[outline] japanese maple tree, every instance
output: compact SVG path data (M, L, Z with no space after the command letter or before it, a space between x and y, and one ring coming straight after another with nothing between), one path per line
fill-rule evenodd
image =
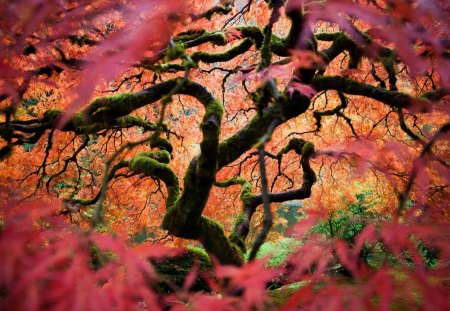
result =
M99 309L230 309L275 308L267 293L268 285L306 282L279 306L283 309L340 310L389 309L400 303L412 309L448 309L449 229L449 170L450 8L446 1L434 0L352 0L303 1L299 0L176 1L143 0L121 1L22 0L1 2L0 97L0 179L2 210L0 250L10 255L0 261L0 307L17 305L19 309L55 308L96 309L87 301L99 299ZM197 244L204 248L215 267L215 277L207 279L210 289L222 295L189 293L199 270L196 262L181 287L165 297L153 287L159 276L143 258L166 258L178 252L158 245L186 246ZM289 227L287 234L298 241L282 266L268 267L267 259L255 259L263 242L280 238L280 232L272 226L286 227L286 221L278 212L293 204L299 222ZM375 265L368 256L379 254ZM342 275L353 279L342 285ZM409 280L409 286L402 286L401 278ZM21 292L30 300L21 302ZM103 261L97 267L92 258ZM73 292L70 300L62 299Z

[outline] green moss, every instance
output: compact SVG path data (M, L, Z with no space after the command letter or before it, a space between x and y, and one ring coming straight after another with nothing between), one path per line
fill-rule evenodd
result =
M255 196L252 192L252 188L251 184L247 181L246 180L242 187L241 196L240 196L242 201L244 205L251 201Z
M176 236L191 239L197 239L202 243L208 253L213 255L223 264L241 265L243 262L243 254L240 248L226 237L222 225L204 216L200 216L202 212L198 213L200 218L198 222L193 222L194 217L188 215L197 211L191 210L195 207L189 206L186 208L186 203L182 202L179 200L176 205L178 206L171 208L165 216L163 223L163 227ZM184 210L180 210L180 206L187 209Z
M290 150L294 150L297 154L301 155L302 153L302 148L304 147L305 143L306 142L302 139L298 138L292 138L289 142L287 146L282 149L282 150L286 152L283 153L289 152Z
M243 222L247 220L248 222L247 216L243 213L241 213L236 220L234 225L232 233L229 238L229 239L239 247L243 254L246 252L245 240L242 237L238 236L237 232L239 228L239 227Z
M219 146L219 154L221 158L219 160L219 169L227 164L232 162L238 158L243 152L250 149L254 145L261 134L265 132L269 122L263 118L256 114L250 121L247 126L240 131L236 134L222 141Z
M252 100L260 113L261 114L265 107L267 107L270 102L273 102L273 93L272 88L268 82L267 81L263 83L262 82L261 86L257 88L256 92L254 92L251 96Z
M173 150L173 148L169 141L167 139L160 137L155 133L157 135L153 135L150 141L150 146L153 148L157 148L168 151L171 154Z
M396 74L396 57L394 53L392 52L384 52L385 56L383 57L379 57L380 62L382 63L384 67L388 74L389 84L390 82L391 89L396 89L395 85L397 81Z
M243 208L251 200L256 196L252 194L252 187L250 183L245 179L241 177L236 177L224 181L216 182L216 186L221 187L226 187L239 184L242 185L241 198L243 204ZM228 239L233 243L237 245L244 254L246 250L245 245L245 240L237 234L239 228L242 223L246 220L248 221L247 216L243 213L241 213L236 220L231 234Z
M181 39L176 38L175 42L183 42L183 47L188 48L200 45L208 42L212 43L216 45L220 45L222 46L227 44L228 43L225 35L223 32L204 32L200 35L197 35L185 36Z
M349 68L357 68L363 54L361 48L349 37L345 34L340 32L338 33L324 34L320 34L315 37L320 40L329 41L333 41L332 45L327 49L323 51L326 52L322 54L323 57L328 63L344 51L346 50L350 53L350 57Z
M199 258L206 262L209 262L211 265L209 257L205 249L200 247L195 247L189 246L188 245L187 250L195 255Z
M156 124L151 123L146 121L141 118L135 116L131 116L130 115L122 117L116 119L112 122L110 123L115 123L115 125L117 125L121 127L138 126L142 127L145 130L156 130L157 128Z
M54 122L62 113L62 110L56 109L51 109L44 112L44 119L50 121L50 122Z
M310 104L310 100L306 97L298 93L294 93L292 97L289 100L277 102L277 104L267 107L263 113L263 115L258 114L253 117L246 126L230 137L222 141L219 146L219 152L218 167L220 168L234 161L242 155L246 151L253 147L257 143L259 138L265 133L272 122L277 119L288 120L297 116L307 110Z
M225 34L221 32L217 33L215 33L215 36L211 43L213 43L217 45L226 45L228 43Z
M167 259L155 260L151 262L155 267L157 272L161 275L162 278L167 280L179 287L182 287L188 274L192 269L193 265L197 262L199 266L197 277L190 290L199 291L210 291L210 290L207 284L201 276L207 274L213 277L213 267L206 252L202 249L197 247L188 247L185 253L179 256ZM175 290L166 282L163 281L156 285L158 291L169 292Z
M144 152L140 153L135 157L145 157L153 159L159 162L159 163L163 163L167 164L170 162L171 158L171 156L169 152L165 150L157 150L159 151L151 152Z
M205 113L202 122L201 127L203 139L200 145L201 153L192 160L185 175L183 195L177 200L173 206L170 206L163 219L163 228L167 230L175 236L190 239L197 239L202 243L207 251L217 257L222 263L240 265L242 262L242 257L240 253L240 249L227 238L221 225L210 219L202 216L202 213L208 199L210 190L215 179L217 160L220 129L223 108L221 103L213 98L209 93L198 99L205 105Z
M303 145L302 152L302 156L305 157L311 156L315 151L315 148L313 143L311 142L307 142Z
M264 38L264 36L262 32L258 27L250 26L246 26L244 27L239 27L235 28L244 36L242 37L250 38L255 44L257 49L260 49L262 45Z
M249 201L255 197L252 193L252 185L245 179L241 177L236 177L223 181L216 181L215 184L218 187L227 187L233 185L242 185L241 194L240 198L243 202L244 205Z
M127 115L137 108L149 102L148 96L146 94L134 93L123 93L118 95L104 97L96 99L92 102L86 111L93 119L93 121L97 121L110 120Z
M331 33L325 32L321 32L323 33L318 33L314 35L317 40L324 41L334 41L343 33L337 32Z
M92 243L90 247L90 260L89 265L92 270L98 270L107 264L108 260L108 259L105 253L100 250L96 244Z
M131 170L137 173L142 173L151 176L159 177L158 176L164 173L166 166L165 166L157 161L148 157L144 156L143 157L141 153L140 155L136 156L129 161L129 166Z
M173 206L180 196L180 192L177 175L173 171L170 166L164 163L161 163L152 158L159 154L163 159L168 156L163 153L141 153L129 161L129 168L134 172L140 174L140 173L160 179L165 183L168 190L168 197L166 203L167 208Z
M200 236L199 240L204 246L207 251L215 256L219 259L222 264L242 265L243 261L243 254L241 249L235 244L230 241L225 235L222 225L215 221L202 215L200 223Z
M180 58L184 58L186 54L186 50L184 45L182 43L178 43L173 46L169 47L166 51L165 56L166 60L169 61L174 60Z
M275 306L280 307L284 305L289 299L292 295L302 287L306 286L311 282L309 281L301 281L303 282L298 282L287 285L277 289L268 291L268 295L271 299Z
M182 61L182 65L181 65L184 69L189 68L198 68L198 64L190 59L188 60L189 59L185 59Z
M199 51L192 54L191 57L195 62L201 61L205 63L223 62L228 61L242 54L251 48L253 44L252 40L248 39L244 39L241 43L222 53L208 53L203 51Z
M197 38L206 33L206 31L205 29L201 29L197 30L193 29L195 30L189 30L185 32L179 34L174 37L174 41L176 42L181 41L193 40L193 39Z
M80 131L82 126L84 126L87 122L85 115L81 112L76 112L78 113L73 114L70 119L65 126L65 129L69 129L77 131ZM44 120L52 123L56 121L63 113L64 112L58 109L52 109L45 112L44 113Z
M421 95L421 98L424 99L432 101L437 101L443 97L446 96L446 91L443 89L439 89L437 90L433 90L425 92Z
M288 143L288 145L284 148L287 148L289 150L297 150L298 147L302 147L304 144L304 140L299 138L292 138ZM300 155L301 153L301 148L299 151Z
M290 54L288 50L287 41L274 35L272 35L271 38L269 47L270 51L280 56L289 56Z
M123 111L129 111L131 112L134 108L134 103L136 100L136 94L130 93L124 93L117 95L108 97L105 99L112 108L117 109L119 109Z
M123 93L117 95L101 97L102 98L96 98L91 104L91 106L99 108L104 108L108 106L114 105L118 105L120 106L125 105L131 101L133 96L135 96L131 93Z
M177 72L185 70L185 68L183 65L171 63L165 63L167 64L153 65L146 67L156 73L175 72Z
M258 66L258 70L264 69L270 65L272 56L271 42L272 36L272 28L268 26L266 26L263 31L264 35L264 39L261 47L259 50L261 57L261 58L260 62Z
M211 20L212 16L215 14L220 14L224 15L229 13L230 12L231 12L233 6L231 5L226 5L225 7L221 6L215 6L210 9L201 15L209 20Z
M203 139L200 145L201 152L195 170L198 195L205 198L201 199L204 200L206 205L206 200L211 187L215 179L215 175L217 168L217 151L219 140L221 121L223 110L222 104L218 101L212 98L205 106L206 111L201 124L201 128L203 136ZM187 189L191 190L188 185ZM203 209L204 206L200 207Z
M213 99L207 104L205 109L206 111L205 115L208 115L212 114L216 115L220 118L222 118L224 111L224 110L223 106L221 102L215 99Z
M71 118L69 122L74 129L76 130L85 124L85 121L86 119L83 113L79 112L77 113L75 113Z

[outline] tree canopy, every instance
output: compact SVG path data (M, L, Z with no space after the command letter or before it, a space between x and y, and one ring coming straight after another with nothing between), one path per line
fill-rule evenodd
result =
M42 1L1 1L0 98L0 185L2 205L0 251L9 253L0 270L0 306L18 305L20 309L63 308L96 309L86 301L99 299L99 308L135 309L192 308L196 310L270 308L318 310L329 304L337 310L393 309L398 304L421 310L448 309L449 220L450 46L449 3L438 0L338 0L316 1L288 0L224 0ZM204 267L195 260L181 287L168 283L172 294L165 295L149 282L160 278L151 266L178 253L176 249L160 247L202 247L195 255L214 267L214 277L204 277L212 292L194 295L189 290ZM290 248L275 267L257 256L262 244ZM280 304L270 302L268 287L305 282ZM339 284L341 275L351 276L355 286ZM279 242L284 233L298 242ZM410 286L400 288L401 278L412 280ZM20 293L25 290L28 302L21 302ZM29 271L32 261L39 268ZM135 281L137 290L128 288Z

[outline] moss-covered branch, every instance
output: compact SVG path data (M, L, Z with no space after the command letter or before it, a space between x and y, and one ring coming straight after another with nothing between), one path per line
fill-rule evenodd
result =
M178 199L180 195L180 190L177 176L168 164L171 158L169 151L164 150L153 152L146 152L140 153L134 157L129 162L129 169L136 173L154 177L163 181L168 189L168 197L166 201L166 208L171 208Z
M92 205L97 203L100 199L102 195L102 191L99 191L96 196L91 199L68 199L64 201L71 207L67 206L67 207L69 211L77 211L80 209L79 206L86 206ZM107 175L106 180L106 184L110 182L114 177L117 171L123 168L125 168L129 166L129 161L122 160L115 164L111 169ZM78 206L78 207L73 210L71 210L73 206Z
M349 37L343 33L327 33L323 34L317 34L315 37L319 40L329 41L333 41L330 47L324 50L321 54L326 62L329 63L345 50L349 52L350 57L349 66L350 69L356 68L361 60L363 53L362 49Z
M213 255L223 264L242 265L244 261L244 254L239 246L226 236L222 226L218 223L202 215L199 222L199 240L203 245L207 251L209 253Z
M201 126L203 137L200 147L201 152L191 162L184 178L184 191L177 201L172 205L168 205L168 210L163 220L163 227L175 236L191 239L196 239L200 241L208 252L218 258L221 263L239 265L243 263L243 255L238 246L233 243L226 236L221 226L216 222L201 215L202 214L207 202L211 188L215 179L217 168L219 138L223 109L222 104L211 95L207 96L199 98L205 108L205 112Z
M137 93L126 93L118 95L101 97L96 99L81 112L76 113L72 116L61 130L64 131L72 131L78 134L93 134L105 129L113 129L126 128L137 126L149 131L156 130L157 126L155 123L148 122L138 117L129 115L130 113L144 106L155 102L161 99L179 84L183 80L177 78L156 85ZM10 127L14 131L30 134L36 133L55 128L58 120L62 116L64 112L58 109L50 109L45 112L42 118L28 121L24 123L20 121L12 121ZM181 94L193 96L203 103L207 102L212 96L205 87L192 81L188 81L178 90L177 94ZM7 125L4 123L0 123L0 130Z
M201 61L205 63L223 62L228 61L244 53L250 49L253 45L253 41L247 38L242 41L242 42L230 49L224 52L220 53L209 53L202 51L196 52L191 55L191 57L195 62Z
M356 81L345 77L335 76L318 76L312 80L312 85L316 91L332 90L336 90L347 94L358 95L374 99L395 108L413 108L416 110L420 108L419 110L425 112L431 109L431 102L424 98L415 98L409 95L395 91L391 91L378 87Z
M337 32L333 33L319 33L314 36L317 40L324 41L333 41L330 47L320 52L321 55L326 63L329 63L339 55L345 51L348 51L350 57L349 60L349 68L352 69L357 68L364 54L364 50L368 45L372 44L372 39L365 33L359 33L362 39L363 43L358 44L358 43L343 32ZM396 84L397 80L396 75L396 71L397 57L393 50L385 47L379 47L379 50L377 60L382 64L388 75L389 87L390 90L397 90Z
M208 198L210 190L215 179L215 175L217 168L217 161L219 137L223 108L221 103L216 100L210 93L209 102L206 97L201 101L205 106L205 114L201 126L203 139L200 145L201 152L191 162L184 178L184 190L182 195L175 206L169 209L164 218L163 227L168 230L174 235L187 238L198 239L200 232L192 229L194 224L198 223Z
M224 187L228 187L232 185L240 185L242 186L241 193L240 197L244 205L250 201L254 196L252 193L252 187L250 182L245 179L241 177L236 177L223 181L217 181L215 182L215 186L223 188Z
M310 165L310 158L315 152L313 143L298 139L293 139L279 152L279 156L292 150L294 150L297 154L301 155L301 164L303 172L303 181L301 187L295 190L273 193L267 193L267 197L270 202L283 202L291 200L302 200L310 197L313 184L316 182L316 176ZM250 221L257 207L263 203L263 194L253 196L244 206L244 214L240 216L236 223L233 233L233 239L236 241L245 241L246 238L249 232L250 225Z
M216 181L215 185L218 187L228 187L232 185L241 185L242 187L240 196L242 203L243 209L242 211L236 220L233 230L229 238L232 242L240 248L243 253L246 253L245 239L240 236L238 232L240 227L243 222L250 223L250 219L248 219L248 216L245 211L245 207L256 197L252 192L252 186L250 182L245 179L241 177L236 177L223 181Z
M281 100L274 105L268 107L263 111L262 116L256 115L252 118L246 126L230 137L221 142L219 148L219 168L223 167L239 158L244 153L253 147L267 130L274 120L278 119L284 122L298 116L306 111L310 104L310 100L306 97L295 91L291 96L283 96Z
M232 9L232 5L227 5L223 6L215 6L202 13L197 17L195 19L201 18L205 18L209 20L216 14L226 15L226 14L230 13Z

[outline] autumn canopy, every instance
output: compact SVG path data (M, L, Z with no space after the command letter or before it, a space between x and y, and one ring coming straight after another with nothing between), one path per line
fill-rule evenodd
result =
M16 0L0 0L0 310L449 310L450 270L450 36L450 5L446 0L215 0Z

